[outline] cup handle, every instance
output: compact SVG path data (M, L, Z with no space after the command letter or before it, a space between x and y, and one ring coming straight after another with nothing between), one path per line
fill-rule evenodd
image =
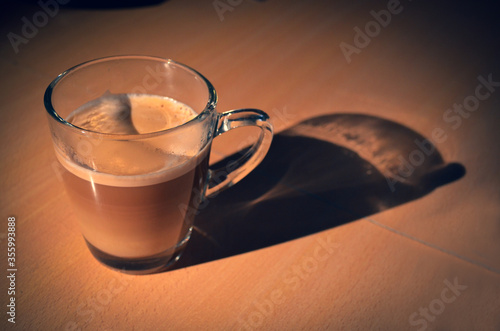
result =
M250 147L238 158L234 160L230 160L224 165L216 169L209 169L208 174L208 184L205 197L213 197L223 190L230 187L239 181L254 169L264 158L270 147L273 135L273 129L272 125L269 121L269 116L263 111L256 109L237 109L218 114L217 128L214 134L214 138L235 128L246 126L255 126L261 129L260 134L256 142Z

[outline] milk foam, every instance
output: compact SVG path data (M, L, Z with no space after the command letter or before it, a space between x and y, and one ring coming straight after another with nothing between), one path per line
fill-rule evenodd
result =
M178 177L193 169L201 162L208 151L208 144L201 152L195 151L185 151L180 148L167 150L159 145L160 141L132 141L100 140L92 143L84 141L91 150L80 154L67 155L56 146L56 155L61 164L70 172L83 179L94 183L112 186L125 187L134 187L151 185L167 181ZM107 133L133 134L154 132L172 128L188 121L197 115L190 107L170 98L149 95L129 94L114 95L107 93L101 97L86 104L76 110L68 116L67 121L81 128Z
M181 125L198 115L192 108L178 101L171 98L144 94L112 94L107 91L104 95L83 105L70 114L66 120L74 125L84 129L102 133L117 134L141 134L161 131Z
M147 186L162 183L177 178L190 171L195 167L203 160L203 156L207 153L207 147L199 154L199 156L191 158L184 156L170 156L173 158L177 158L178 165L174 167L165 169L161 171L139 175L115 175L91 170L75 163L64 156L56 149L56 155L59 161L64 167L68 171L77 176L89 182L103 185L121 187L134 187Z

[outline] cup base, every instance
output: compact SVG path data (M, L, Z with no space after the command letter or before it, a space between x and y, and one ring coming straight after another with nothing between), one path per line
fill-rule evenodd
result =
M117 257L104 252L94 246L84 238L89 249L93 256L100 262L111 269L124 273L136 275L141 275L157 273L165 271L176 262L178 261L191 235L191 231L189 231L186 237L178 244L174 247L167 250L159 254L147 257L139 258L127 258Z

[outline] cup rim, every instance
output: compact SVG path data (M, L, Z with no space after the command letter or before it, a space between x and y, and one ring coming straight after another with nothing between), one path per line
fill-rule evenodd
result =
M179 129L203 118L216 109L217 99L217 94L215 89L209 80L196 70L184 64L168 58L146 55L135 55L117 55L102 57L86 61L76 65L62 72L49 84L44 93L44 105L47 112L57 123L69 128L77 131L83 134L94 135L104 137L109 137L113 139L141 139L161 135ZM62 118L54 108L52 104L52 97L53 91L59 82L71 73L90 65L97 63L116 60L124 59L135 60L139 59L167 63L172 63L191 72L200 78L206 85L208 93L208 100L203 110L196 116L183 124L163 130L146 133L127 134L105 133L82 128L71 123Z

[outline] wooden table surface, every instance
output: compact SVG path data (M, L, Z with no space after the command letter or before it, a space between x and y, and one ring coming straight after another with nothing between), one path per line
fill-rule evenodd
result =
M191 1L171 0L148 6L100 9L84 7L81 1L24 1L3 10L0 55L1 80L1 200L0 245L2 329L35 330L408 330L500 330L500 183L499 170L500 46L496 8L450 1L311 1ZM214 200L207 216L201 215L199 227L217 243L212 246L195 235L179 265L171 271L147 276L131 276L108 269L94 259L86 247L60 180L42 100L45 88L55 76L67 68L90 59L117 54L143 54L172 58L197 69L213 83L219 94L219 111L245 107L262 108L271 116L277 136L266 165L249 180L245 180ZM218 138L213 148L212 163L236 152L246 132ZM15 231L15 272L7 271L9 234ZM10 299L15 298L15 324L9 321ZM9 229L8 218L15 217L15 229ZM431 154L429 139L437 150Z

